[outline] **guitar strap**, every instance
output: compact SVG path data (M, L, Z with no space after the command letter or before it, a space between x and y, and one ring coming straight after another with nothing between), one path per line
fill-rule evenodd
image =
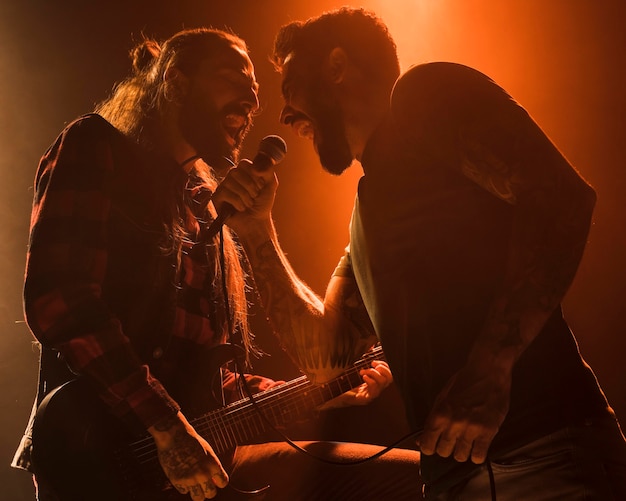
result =
M37 398L37 405L54 389L77 377L69 368L60 353L56 350L46 347L40 345L41 354Z
M37 344L40 351L40 359L37 389L36 396L28 423L22 439L16 451L11 464L12 467L32 472L32 437L34 420L40 404L47 395L56 388L77 377L71 372L58 351Z

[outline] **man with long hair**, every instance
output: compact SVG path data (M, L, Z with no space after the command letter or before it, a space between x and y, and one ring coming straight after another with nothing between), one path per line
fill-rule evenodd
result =
M560 305L575 275L586 241L596 197L594 192L518 103L486 75L463 65L445 62L416 65L401 76L394 42L381 18L363 9L344 8L301 22L293 22L280 29L275 41L273 59L282 76L283 107L281 121L312 142L324 169L339 175L356 159L363 167L351 223L349 247L329 283L324 299L317 298L297 277L282 253L272 224L270 207L259 208L257 221L231 220L251 260L270 320L294 359L312 378L322 382L342 371L363 349L373 331L379 337L404 398L410 425L421 433L422 471L427 499L499 500L626 499L626 446L617 420L563 317Z
M183 30L162 44L146 39L133 50L133 72L96 111L69 124L42 158L36 177L24 293L25 317L42 350L36 413L16 455L14 465L34 472L40 501L71 500L171 499L172 487L195 500L210 498L230 499L235 486L253 490L269 483L271 499L380 499L379 492L389 492L396 499L415 499L420 488L416 478L419 454L414 451L395 451L350 471L328 463L346 458L362 460L379 451L378 447L354 444L307 444L328 462L312 460L285 443L242 446L221 458L191 423L190 409L201 409L215 392L206 371L211 349L228 341L242 346L247 355L255 351L247 321L246 285L241 252L227 227L213 236L207 230L225 201L241 212L250 212L266 182L247 160L231 171L258 106L258 86L246 44L232 33L214 29ZM118 439L149 433L151 438L129 464L148 462L155 448L157 477L140 477L116 469ZM345 398L355 403L372 400L391 379L386 364L377 362L364 371L365 383ZM246 375L254 392L275 386L272 380ZM233 186L245 186L244 192L231 191ZM109 459L107 446L115 450Z

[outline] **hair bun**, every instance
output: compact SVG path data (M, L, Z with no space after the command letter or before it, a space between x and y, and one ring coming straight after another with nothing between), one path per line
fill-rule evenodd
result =
M146 39L139 44L130 51L130 56L132 63L132 68L135 73L141 73L150 67L161 52L161 48L158 42Z

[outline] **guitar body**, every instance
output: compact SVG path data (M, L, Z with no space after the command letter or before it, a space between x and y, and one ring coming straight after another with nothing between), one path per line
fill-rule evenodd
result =
M76 380L59 387L45 398L38 411L33 430L33 462L36 475L54 488L62 501L116 501L181 500L185 498L167 484L166 478L161 471L142 467L138 460L126 450L125 445L138 437L133 436L110 416L102 403L83 388L82 381Z
M165 501L190 500L189 496L180 494L173 488L164 474L156 457L156 449L150 449L147 455L149 460L142 459L127 445L141 438L133 435L111 415L103 403L87 388L84 381L77 379L60 386L47 395L38 408L33 427L33 444L32 458L36 476L43 479L52 486L62 501ZM225 343L198 354L198 363L190 365L198 368L201 373L187 374L184 378L189 384L177 384L172 392L187 414L196 415L223 405L215 397L220 385L219 367L242 354L241 348ZM148 437L147 442L152 446L152 440Z

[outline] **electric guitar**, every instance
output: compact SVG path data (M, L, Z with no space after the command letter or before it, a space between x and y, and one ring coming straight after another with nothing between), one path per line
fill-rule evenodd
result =
M33 462L37 475L51 483L63 501L175 501L189 500L189 496L180 494L172 487L159 464L153 438L148 435L139 438L134 436L110 415L97 397L85 391L81 380L75 380L62 385L47 396L39 407L33 426ZM304 375L280 385L203 414L188 420L197 432L206 439L219 457L233 452L236 446L250 443L267 431L306 417L318 406L362 384L360 370L369 367L372 361L385 359L381 348L377 347L366 354L342 375L322 385L314 385Z

